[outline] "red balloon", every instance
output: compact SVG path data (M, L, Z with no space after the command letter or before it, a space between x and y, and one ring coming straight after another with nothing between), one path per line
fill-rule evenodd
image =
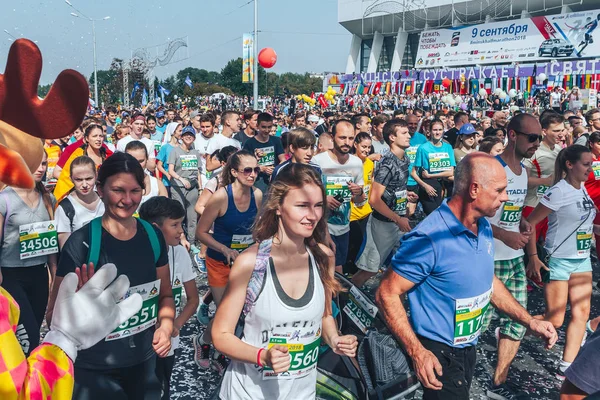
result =
M447 88L450 86L451 82L452 81L448 78L446 78L442 81L442 85Z
M264 48L259 52L258 57L258 61L260 65L264 68L268 69L273 67L276 64L277 60L277 55L275 51L271 48Z

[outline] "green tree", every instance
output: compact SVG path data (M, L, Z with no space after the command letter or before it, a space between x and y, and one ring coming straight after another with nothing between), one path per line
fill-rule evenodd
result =
M48 85L39 85L38 88L38 96L42 98L44 98L48 93L52 85L50 84L46 84Z

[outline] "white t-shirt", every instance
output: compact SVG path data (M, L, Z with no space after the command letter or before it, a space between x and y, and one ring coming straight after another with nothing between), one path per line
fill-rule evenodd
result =
M201 163L202 167L200 172L200 176L202 184L202 188L204 188L208 179L206 175L207 171L206 170L206 158L207 150L208 146L215 136L208 138L204 137L202 134L198 134L194 142L194 148L198 151L201 156Z
M499 208L494 217L488 219L490 223L505 230L513 232L519 232L522 212L527 191L528 179L526 167L522 166L522 171L520 175L514 174L510 168L504 161L497 157L504 167L508 181L507 192L509 200ZM494 239L495 254L494 261L507 260L511 260L524 255L523 249L515 250L509 247L498 239Z
M547 191L539 202L553 211L548 217L549 226L545 244L546 251L553 257L575 259L584 259L589 257L593 234L593 223L596 213L593 201L590 198L583 184L579 190L575 188L563 179Z
M561 105L561 97L562 97L560 93L553 92L550 94L551 100L551 107L560 107Z
M322 179L326 189L326 193L333 196L340 195L344 196L344 201L338 209L333 211L329 211L328 226L330 234L334 236L339 236L344 234L349 231L350 216L351 206L350 202L352 196L347 185L347 181L351 181L360 186L364 186L363 167L362 161L356 155L349 155L349 158L345 164L340 164L332 159L328 151L318 154L311 160L320 167L322 171ZM355 204L360 207L363 204Z
M206 154L213 154L216 150L220 150L227 146L235 146L238 150L241 149L241 143L237 140L232 138L228 138L221 134L216 134L210 141L206 149Z
M192 268L191 258L185 248L181 245L169 246L168 253L168 258L170 273L170 277L176 309L176 317L180 314L182 308L182 298L185 293L185 289L182 284L190 281L194 281L196 276ZM174 355L175 350L178 348L180 340L179 336L171 338L171 349L168 356Z
M95 209L91 210L85 207L76 199L74 194L70 193L63 201L70 201L73 206L75 213L73 220L73 230L71 230L71 223L62 206L58 206L55 211L56 229L57 233L71 233L79 229L92 220L103 215L105 210L104 203L100 200L97 204Z
M117 151L124 152L127 145L129 143L136 140L141 142L145 145L148 152L148 159L152 159L156 158L155 147L154 142L146 137L142 137L141 139L135 139L130 135L118 140L117 147Z

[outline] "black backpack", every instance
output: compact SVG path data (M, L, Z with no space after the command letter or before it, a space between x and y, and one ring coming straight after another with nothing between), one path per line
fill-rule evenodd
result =
M62 208L65 214L69 220L70 222L70 232L73 233L74 229L74 224L75 210L73 205L68 197L66 197L62 200L61 200L58 206Z

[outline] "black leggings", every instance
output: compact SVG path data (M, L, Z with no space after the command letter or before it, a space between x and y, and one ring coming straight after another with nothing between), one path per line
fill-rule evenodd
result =
M48 270L44 264L28 267L2 268L3 281L2 286L15 300L20 308L20 314L17 331L17 337L21 344L24 353L28 356L32 350L39 346L40 342L40 329L43 322L48 302L49 290L49 279Z
M82 368L75 365L74 372L75 385L72 400L161 400L161 386L156 375L156 356L154 356L142 363L130 367L105 370L98 370Z
M162 395L161 400L170 400L170 384L172 373L174 367L175 361L175 355L164 358L156 357L156 373L157 377L160 382L162 389Z
M438 179L421 179L426 183L433 187L438 194L434 197L429 196L427 192L419 185L419 201L421 202L424 211L426 215L430 214L434 211L442 204L443 200L443 187L441 183Z
M350 227L349 244L346 264L344 266L344 273L356 273L358 269L355 263L360 256L364 247L364 243L366 238L366 227L369 216L364 218L350 222Z

